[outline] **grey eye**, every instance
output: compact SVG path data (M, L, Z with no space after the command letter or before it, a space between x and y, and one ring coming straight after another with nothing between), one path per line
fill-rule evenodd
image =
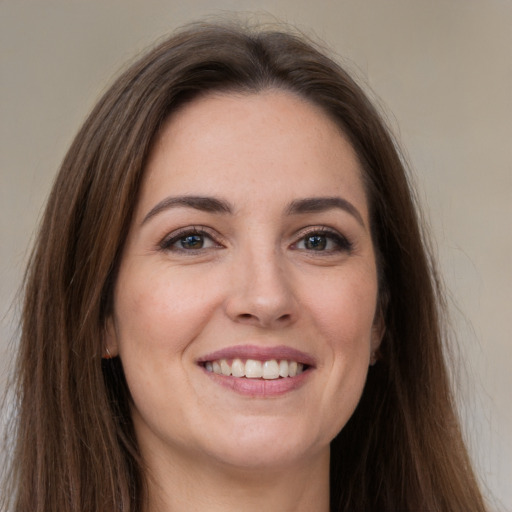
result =
M344 251L350 251L353 245L343 236L337 233L324 231L318 231L316 232L311 232L302 237L294 246L295 249L314 252L333 253Z
M216 247L218 245L209 234L193 229L187 229L180 232L163 240L160 246L162 250L175 251L182 251L189 252Z
M306 249L311 250L321 251L326 249L328 243L327 236L323 235L316 234L305 237L304 241L304 245Z
M179 243L182 249L200 249L204 247L205 243L204 236L199 234L191 234L180 238Z

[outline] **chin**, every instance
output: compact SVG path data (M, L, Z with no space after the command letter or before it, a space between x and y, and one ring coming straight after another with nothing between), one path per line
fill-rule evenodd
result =
M318 433L304 432L287 422L265 418L259 421L251 420L242 427L230 432L229 436L216 439L210 438L209 455L221 463L242 470L255 471L259 470L280 469L298 464L304 460L308 460L329 449L330 436L320 441Z

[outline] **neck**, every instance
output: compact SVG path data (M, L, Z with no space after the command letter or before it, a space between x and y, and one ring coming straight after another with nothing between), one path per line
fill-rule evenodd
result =
M228 512L232 511L257 512L264 510L270 512L309 512L313 510L320 512L329 512L329 452L328 447L325 451L306 461L299 461L291 467L257 469L237 468L209 461L197 460L193 462L180 460L175 456L171 462L158 458L146 461L150 470L148 477L148 490L149 496L147 512L197 512L207 510L211 512Z

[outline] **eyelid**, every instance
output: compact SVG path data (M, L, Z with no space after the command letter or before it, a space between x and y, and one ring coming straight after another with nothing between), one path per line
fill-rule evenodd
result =
M158 243L158 247L160 250L167 251L192 253L211 249L211 247L195 249L172 248L173 245L181 239L190 235L199 235L210 239L215 244L216 248L224 247L221 241L221 236L214 230L206 226L199 226L193 225L180 228L169 233Z
M351 252L353 249L353 244L347 236L341 233L336 229L326 226L308 226L298 231L294 237L296 241L291 244L292 249L313 253L322 254L326 255L339 252ZM304 249L299 249L295 246L307 237L315 235L320 235L329 237L335 241L337 248L333 250L319 251Z
M215 230L207 226L199 225L191 225L179 228L165 235L158 244L158 249L164 251L171 251L177 253L185 253L192 254L202 252L211 249L215 249L225 247L222 236ZM317 225L313 226L307 226L297 231L293 237L294 241L290 246L291 249L311 253L323 254L325 255L342 252L351 252L353 249L353 244L348 237L343 234L336 229L323 225ZM315 251L311 249L302 248L298 249L297 245L307 237L315 235L321 235L331 239L336 246L334 249ZM192 235L199 235L208 238L215 245L212 247L202 247L198 249L186 249L178 247L173 247L180 239Z

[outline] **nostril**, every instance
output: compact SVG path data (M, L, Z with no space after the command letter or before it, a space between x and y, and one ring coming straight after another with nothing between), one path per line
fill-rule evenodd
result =
M280 316L274 319L249 313L239 313L236 317L237 321L244 323L255 323L263 325L271 325L280 326L288 324L292 321L293 315L287 313Z

